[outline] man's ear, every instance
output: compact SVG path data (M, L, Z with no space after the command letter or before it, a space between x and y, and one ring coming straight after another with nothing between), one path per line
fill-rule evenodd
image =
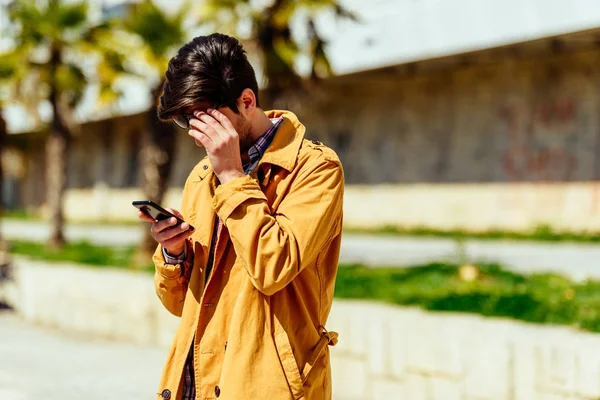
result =
M256 97L254 93L251 89L247 88L242 91L242 92L238 100L238 107L239 111L246 115L251 115L257 108L256 101Z

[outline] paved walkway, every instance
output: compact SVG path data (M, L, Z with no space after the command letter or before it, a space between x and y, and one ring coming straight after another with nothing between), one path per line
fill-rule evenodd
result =
M341 254L341 262L360 262L374 266L389 265L412 265L434 261L456 260L497 262L520 272L545 271L553 271L569 275L579 279L590 277L600 278L600 246L590 244L525 242L472 240L466 240L461 250L455 241L450 239L372 236L346 234L343 240ZM138 244L141 238L146 225L136 226L88 225L72 224L67 227L66 235L69 240L87 240L96 244L116 246ZM49 231L48 224L40 222L4 220L2 224L3 232L8 239L25 239L42 241L46 239Z
M26 324L9 312L0 312L0 398L15 400L102 400L109 399L146 400L154 398L162 366L166 356L166 350L137 346L129 344L93 340L35 327Z

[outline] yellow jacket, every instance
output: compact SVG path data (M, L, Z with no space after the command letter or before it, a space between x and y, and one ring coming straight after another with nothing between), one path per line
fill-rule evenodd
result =
M207 157L197 165L188 178L184 189L181 211L185 219L197 229L188 241L188 260L182 265L165 264L160 245L153 258L156 268L154 281L157 294L168 311L182 319L164 368L157 399L180 399L184 364L193 340L197 399L255 400L304 399L331 399L331 378L328 346L337 343L337 333L325 331L324 326L331 308L341 240L344 179L340 161L334 152L320 143L304 139L305 128L291 112L271 111L266 114L271 118L283 118L272 143L251 175L219 185ZM205 286L205 268L208 260L216 214L225 224L215 247L214 266Z

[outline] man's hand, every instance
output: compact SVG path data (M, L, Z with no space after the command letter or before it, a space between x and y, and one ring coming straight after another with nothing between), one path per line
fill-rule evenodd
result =
M176 218L170 218L159 222L144 212L140 210L138 212L138 216L141 220L152 223L151 232L155 240L167 251L169 255L177 256L184 252L186 239L192 235L193 231L189 230L190 226L186 221L180 225L176 226L177 222ZM165 209L178 217L183 220L183 216L178 211L171 208Z
M205 148L215 173L222 184L234 179L245 175L242 166L238 133L231 122L225 115L214 109L208 109L207 112L197 111L194 114L196 119L190 119L190 126L189 135Z

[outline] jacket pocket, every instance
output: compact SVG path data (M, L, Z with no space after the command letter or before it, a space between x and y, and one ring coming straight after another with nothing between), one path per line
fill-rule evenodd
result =
M288 384L294 400L304 399L303 379L301 375L295 358L292 349L289 339L285 331L277 332L274 337L275 346Z

